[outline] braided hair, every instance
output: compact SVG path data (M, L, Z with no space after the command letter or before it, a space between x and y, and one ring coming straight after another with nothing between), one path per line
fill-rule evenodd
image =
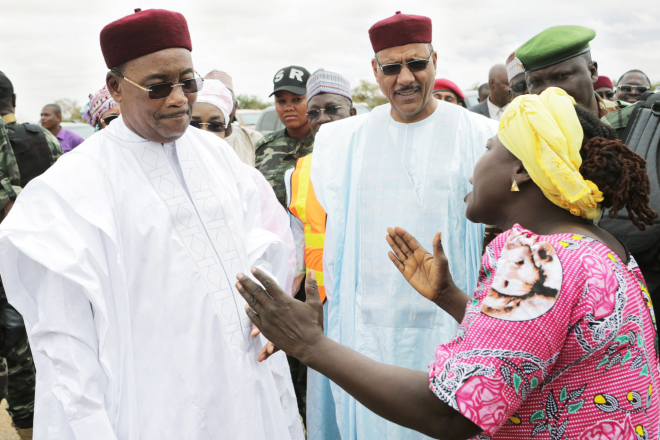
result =
M631 150L616 137L616 131L610 126L603 123L588 110L576 104L575 109L584 133L580 154L583 161L579 171L584 178L595 183L603 194L604 199L601 204L602 208L609 209L609 217L614 218L621 209L626 208L631 221L639 230L644 231L647 225L653 225L658 214L649 207L649 197L651 189L649 178L646 171L646 160Z

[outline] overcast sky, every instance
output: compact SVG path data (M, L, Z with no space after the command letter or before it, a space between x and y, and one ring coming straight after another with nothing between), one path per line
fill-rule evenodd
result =
M433 21L433 44L439 54L437 76L451 79L464 89L486 81L489 68L494 64L505 62L507 56L521 44L542 30L553 25L572 24L593 27L598 33L592 44L592 58L599 63L599 73L616 79L626 70L636 68L645 71L654 82L660 80L660 8L657 0L642 0L631 3L608 0L589 1L485 0L332 0L328 1L300 0L204 0L170 1L120 0L104 1L92 0L20 1L0 0L2 23L0 27L0 68L12 81L18 96L17 113L18 120L37 122L43 104L65 98L85 102L89 94L101 88L105 80L106 69L99 45L99 34L104 25L133 12L134 8L162 8L182 12L188 21L193 43L193 58L196 69L203 75L213 68L227 71L233 77L236 94L253 94L265 100L272 90L272 77L282 67L293 64L302 65L311 72L320 67L341 73L354 85L361 79L373 80L370 61L373 54L368 37L368 29L372 24L401 10L405 13L429 16Z

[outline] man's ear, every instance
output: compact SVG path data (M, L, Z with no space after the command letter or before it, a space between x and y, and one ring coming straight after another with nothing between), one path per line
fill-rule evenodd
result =
M372 66L374 74L374 76L376 80L377 83L378 81L378 68L376 59L375 56L372 60Z
M590 72L592 78L592 82L596 82L598 78L598 66L597 62L593 61L589 63L588 68Z
M357 115L357 111L355 107L351 107L349 112L350 116L355 116Z
M16 95L14 92L12 99L12 106L15 110L16 108Z
M106 76L106 85L108 90L115 102L120 103L122 102L122 88L120 83L116 75L109 71Z

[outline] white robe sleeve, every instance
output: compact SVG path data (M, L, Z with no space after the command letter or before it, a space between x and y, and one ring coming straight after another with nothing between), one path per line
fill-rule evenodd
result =
M286 292L291 294L291 287L293 280L293 272L295 265L295 250L287 216L284 210L277 200L272 188L258 170L241 163L242 171L249 174L252 185L245 184L239 186L244 204L244 225L246 233L246 246L249 267L255 266L271 275Z
M304 226L302 222L292 214L289 211L288 215L295 248L295 266L293 283L292 288L292 295L295 295L299 290L306 273L306 269L304 260L305 254L305 243ZM287 199L287 206L289 206L291 201L291 177L295 169L294 167L285 172L285 178L284 176Z
M9 301L23 316L28 330L31 348L40 359L39 374L47 374L52 378L50 391L60 403L77 440L117 440L106 407L105 396L108 379L98 358L108 325L108 311L105 301L107 291L111 288L101 230L84 220L65 203L54 190L39 180L35 180L21 196L0 229L0 270Z

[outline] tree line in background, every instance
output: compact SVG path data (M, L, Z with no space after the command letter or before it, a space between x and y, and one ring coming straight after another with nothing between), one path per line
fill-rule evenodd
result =
M367 104L372 108L387 103L387 98L382 94L378 85L366 80L360 80L360 84L352 89L353 101ZM55 101L55 104L59 105L62 111L62 120L65 122L83 122L80 111L82 106L78 102L68 98ZM272 101L266 101L260 100L256 95L247 95L243 94L236 97L239 109L253 109L262 110L272 105ZM656 87L660 87L660 81L652 85L652 90L656 90ZM480 83L473 86L475 91Z

